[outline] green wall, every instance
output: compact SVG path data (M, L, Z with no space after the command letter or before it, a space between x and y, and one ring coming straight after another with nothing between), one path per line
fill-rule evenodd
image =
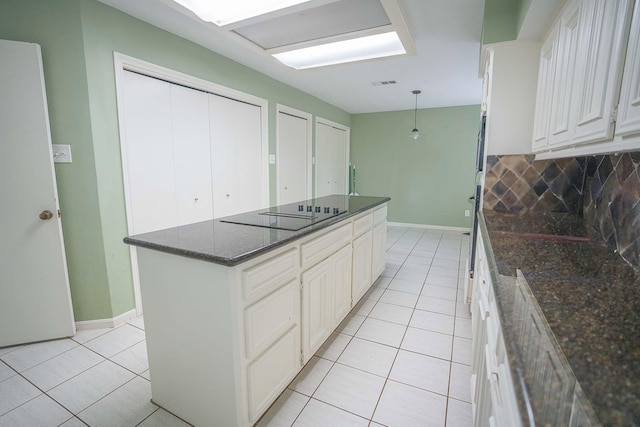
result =
M517 39L518 31L518 24L522 0L486 0L484 8L482 33L481 40L481 45L513 40Z
M351 140L351 162L356 166L356 190L361 195L377 195L391 197L387 216L390 222L410 223L443 226L469 227L472 221L464 215L464 209L472 209L467 199L473 194L475 178L474 172L475 150L480 119L480 105L427 109L418 110L417 126L420 131L426 135L416 141L406 136L413 127L413 111L401 111L352 115Z
M481 39L481 45L516 40L530 6L532 0L485 0L483 19L483 25Z
M56 0L40 1L18 0L2 0L0 4L0 38L41 44L49 111L52 140L54 144L68 144L72 146L73 164L55 164L60 202L67 260L75 316L77 320L95 319L112 317L111 295L104 252L92 137L91 120L88 107L88 92L79 4L78 0Z
M74 163L56 166L64 235L75 318L79 321L114 317L134 308L133 292L128 248L121 240L127 234L117 116L113 52L119 52L269 100L269 153L275 153L276 102L347 125L351 124L351 116L346 112L309 95L194 44L129 16L94 0L2 0L0 4L0 38L38 43L42 48L53 144L71 144ZM270 167L271 201L275 201L275 168Z

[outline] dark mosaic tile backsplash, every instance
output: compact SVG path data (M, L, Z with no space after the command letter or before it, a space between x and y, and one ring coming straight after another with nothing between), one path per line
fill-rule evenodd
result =
M640 269L640 152L606 155L534 161L534 155L487 156L483 210L523 212L527 210L576 213L582 215L586 223L595 229L613 249L617 250L635 269Z

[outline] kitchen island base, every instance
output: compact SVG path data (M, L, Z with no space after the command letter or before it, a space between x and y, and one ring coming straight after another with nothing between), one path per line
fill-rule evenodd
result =
M335 329L383 270L387 236L379 231L386 226L386 202L363 211L233 266L141 247L137 247L153 402L196 426L251 426L259 419ZM357 245L363 238L375 242L370 245ZM378 237L373 239L375 229Z

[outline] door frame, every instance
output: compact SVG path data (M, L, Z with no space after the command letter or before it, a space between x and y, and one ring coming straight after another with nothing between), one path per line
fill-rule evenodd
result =
M124 122L123 92L124 88L124 72L129 71L138 73L172 83L199 90L260 107L261 111L262 167L261 173L262 179L262 206L269 207L269 171L268 156L269 152L268 123L268 101L264 99L171 69L119 53L114 51L114 60L116 91L116 99L122 168L126 218L128 235L132 234L131 198L129 187L126 136ZM136 315L142 315L142 308L137 257L135 246L129 246L130 254Z
M345 174L346 172L345 180L346 186L344 195L349 194L349 174L350 152L350 127L321 117L316 116L315 125L315 140L313 160L314 170L314 197L317 197L318 192L317 167L316 161L318 148L318 125L323 124L346 132L346 137Z
M311 199L313 188L313 167L312 134L313 118L312 114L290 107L278 103L276 106L276 148L275 152L276 160L276 180L275 184L276 192L276 204L280 205L280 193L279 189L280 171L279 152L280 154L280 136L279 132L280 126L280 113L285 114L307 120L307 157L306 161L307 179L306 197Z

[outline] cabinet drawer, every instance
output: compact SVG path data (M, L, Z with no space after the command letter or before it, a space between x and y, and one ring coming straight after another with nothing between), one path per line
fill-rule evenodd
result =
M352 225L349 223L338 228L326 234L301 245L301 263L303 268L308 267L326 258L346 244L350 242L352 237Z
M298 280L292 280L284 286L259 301L245 310L245 345L246 357L250 360L254 358L262 351L268 347L288 330L299 322L299 304L300 300Z
M249 421L253 424L278 396L295 376L300 368L300 330L298 326L288 332L261 356L247 367L247 381Z
M385 204L384 206L378 209L373 212L373 224L376 225L385 220L386 220L387 214L387 205Z
M354 238L358 237L366 232L371 229L372 225L373 218L373 214L368 214L353 221L353 234Z
M298 264L298 252L296 247L286 252L273 258L267 260L242 272L242 277L243 295L245 302L250 301L260 296L265 295L290 280L296 277Z

